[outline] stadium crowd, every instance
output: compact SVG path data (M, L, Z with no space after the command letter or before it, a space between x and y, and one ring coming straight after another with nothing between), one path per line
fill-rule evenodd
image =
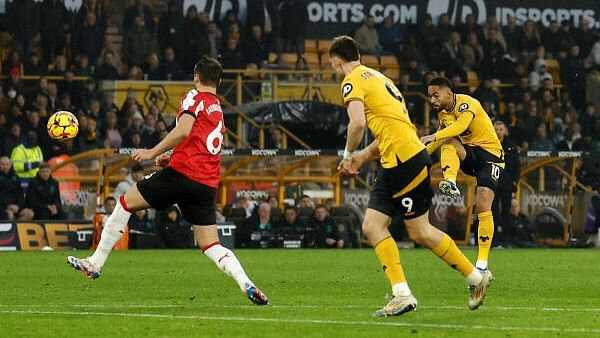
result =
M225 68L238 69L282 66L284 53L295 53L298 57L294 69L307 69L305 49L307 17L306 1L284 0L248 1L245 23L232 9L221 17L213 17L191 5L183 14L180 1L168 1L166 13L157 16L153 8L142 0L125 9L122 22L116 23L102 0L85 0L77 12L67 11L60 0L7 2L2 31L10 38L3 48L2 74L4 79L0 93L0 156L7 156L12 162L11 174L27 181L39 178L38 172L47 160L62 154L68 155L103 147L151 147L168 133L169 126L156 107L146 108L131 94L120 108L115 105L113 92L98 90L98 81L122 79L137 80L186 80L191 78L191 69L198 57L207 54L219 57ZM494 119L503 121L508 128L507 138L515 142L520 150L555 151L567 150L600 153L600 112L586 98L586 74L600 70L600 33L583 18L576 27L571 21L551 22L547 28L534 21L518 22L511 16L504 27L492 15L480 26L473 15L467 15L464 21L453 25L445 13L436 18L427 16L414 25L399 24L390 16L378 25L371 16L349 33L355 37L364 55L395 56L400 67L398 86L403 91L424 91L424 86L434 75L443 74L452 80L457 92L468 92L467 84L475 78L479 80L479 85L472 95L480 100ZM46 132L45 121L52 112L61 109L76 112L80 125L79 135L72 141L52 143ZM106 31L116 25L122 36L122 46L114 46ZM584 163L583 180L592 185L598 169ZM12 203L3 202L2 213L17 218L20 213L8 212ZM32 212L36 208L24 199L19 200L23 208ZM425 103L409 98L411 111ZM23 76L39 76L39 81L23 80ZM330 65L323 63L319 66L325 69ZM587 163L596 163L593 156ZM60 79L48 80L49 75ZM416 123L423 123L415 116Z

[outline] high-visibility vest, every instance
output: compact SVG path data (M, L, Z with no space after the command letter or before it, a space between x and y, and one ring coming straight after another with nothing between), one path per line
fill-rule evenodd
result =
M41 148L37 146L31 148L27 148L22 144L13 149L11 155L11 159L15 171L20 178L30 179L36 176L36 175L40 168L34 168L30 170L26 171L25 168L25 163L38 162L44 162L43 155Z

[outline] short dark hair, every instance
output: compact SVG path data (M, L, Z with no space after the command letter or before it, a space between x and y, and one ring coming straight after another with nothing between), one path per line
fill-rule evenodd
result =
M194 68L194 74L199 74L202 83L208 85L218 85L220 81L223 72L223 68L221 64L217 59L204 55L196 64Z
M116 199L114 197L110 196L108 196L104 201L104 203L109 202L107 201L112 200L116 202Z
M131 172L143 172L143 170L144 170L142 165L138 163L135 163L131 168Z
M349 36L339 36L333 39L333 42L329 50L329 56L332 57L334 56L339 57L345 61L349 62L352 61L357 61L360 59L359 48L357 44L353 38Z
M429 84L427 85L432 86L446 87L452 90L452 88L453 90L451 81L448 78L441 76L440 77L436 77L430 80Z

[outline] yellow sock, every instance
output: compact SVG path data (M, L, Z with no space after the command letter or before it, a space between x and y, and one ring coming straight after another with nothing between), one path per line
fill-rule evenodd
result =
M444 179L449 180L456 182L458 172L460 165L460 161L455 147L451 144L443 144L441 147L441 154L440 163Z
M451 144L443 144L441 147L441 154L440 163L444 179L449 180L456 182L459 166L460 168L460 161L455 147Z
M454 241L445 233L444 236L440 243L436 247L432 248L433 253L435 254L443 260L450 266L455 269L461 272L464 277L467 277L474 269L473 265L456 245Z
M477 268L483 269L487 269L489 253L491 246L494 233L494 225L493 216L491 211L486 211L478 214L478 258L476 264Z
M406 283L406 279L400 262L400 257L398 247L392 237L387 237L387 238L379 242L375 247L376 254L390 283L393 288L395 284Z

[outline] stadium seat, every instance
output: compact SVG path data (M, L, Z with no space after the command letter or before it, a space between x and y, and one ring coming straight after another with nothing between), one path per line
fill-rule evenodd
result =
M555 59L546 59L544 60L547 66L548 71L552 76L553 80L555 84L559 84L561 83L560 76L560 66L559 62Z
M290 68L294 69L296 66L298 59L298 57L296 53L285 53L281 54L282 63L289 67Z
M318 53L318 49L317 40L310 39L306 39L304 43L304 49L305 53Z
M246 210L241 208L231 208L227 220L233 222L237 224L246 220Z
M368 67L378 70L380 69L379 60L377 56L373 55L361 55L361 63Z
M383 70L383 74L390 79L395 83L398 83L400 78L400 72L399 68L389 68Z
M319 40L318 43L318 50L319 54L329 53L329 49L332 43L331 40Z
M305 62L309 70L319 70L320 68L319 56L317 53L313 52L306 52L303 56Z
M272 64L276 62L277 60L277 54L275 53L270 52L268 56L268 62Z
M389 69L399 69L400 67L397 58L393 55L384 55L380 57L380 62L382 69L386 70Z

